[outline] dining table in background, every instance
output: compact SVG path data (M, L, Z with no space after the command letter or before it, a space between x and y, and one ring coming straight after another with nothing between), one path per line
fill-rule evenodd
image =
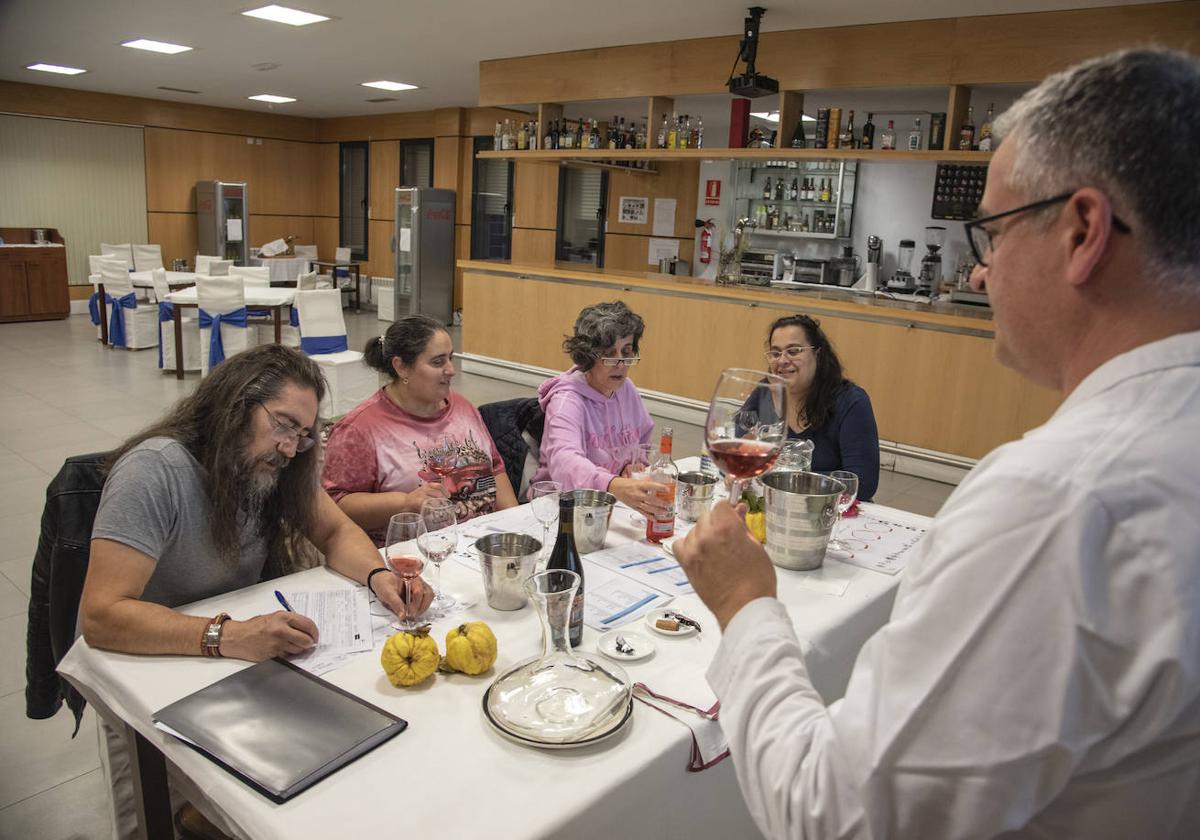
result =
M276 288L247 286L245 290L245 306L261 309L269 309L273 311L274 334L275 343L280 343L282 339L282 311L293 304L295 296L295 288ZM176 379L184 379L184 365L181 310L185 308L198 308L196 288L192 287L168 294L166 301L173 303L174 334L176 367Z
M355 313L360 311L361 282L360 263L355 261L340 261L314 260L310 262L314 270L318 270L321 268L329 268L334 278L334 287L340 289L336 275L338 269L346 269L348 274L353 275L353 283L354 307Z
M98 293L98 309L100 317L100 342L107 345L108 341L108 332L107 309L105 298L105 288L100 274L91 274L88 279ZM168 287L173 291L179 290L195 285L197 274L193 272L168 271L166 273ZM130 273L131 284L136 289L153 290L152 271L134 271Z
M271 285L276 286L286 285L295 287L299 275L310 270L310 259L305 257L285 256L277 256L273 257L250 257L248 261L251 266L263 266L269 268L269 280Z

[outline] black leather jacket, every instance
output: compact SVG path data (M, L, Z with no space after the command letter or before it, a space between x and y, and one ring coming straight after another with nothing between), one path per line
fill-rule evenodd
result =
M91 533L104 482L102 466L111 453L95 453L68 458L47 489L38 547L33 563L27 632L26 713L29 718L42 719L53 716L65 700L75 716L77 733L85 702L75 689L57 674L56 666L75 641L79 603L89 561Z
M520 492L526 455L529 448L522 434L528 432L534 440L540 442L543 434L545 418L536 398L517 398L479 406L478 410L505 464L506 472L515 494Z

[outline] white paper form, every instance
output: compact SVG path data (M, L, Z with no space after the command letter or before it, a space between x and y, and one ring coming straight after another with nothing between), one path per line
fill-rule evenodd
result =
M227 219L227 241L231 243L236 242L241 242L243 238L243 232L242 221L239 217L235 219Z
M829 551L827 556L841 562L893 576L904 569L914 547L926 533L925 529L902 524L861 512L858 516L851 519L843 519L837 537L850 546L850 551Z
M678 258L679 252L679 239L648 238L648 264L657 265L661 259Z
M319 641L316 647L291 659L292 663L316 675L327 673L347 663L358 653L372 651L374 636L368 601L368 594L366 588L307 591L287 591L283 593L294 611L313 620L319 631Z
M671 554L660 545L638 542L632 542L586 554L585 559L668 595L692 594L694 591L683 570Z
M652 235L663 237L674 237L677 200L673 198L656 198L654 202L654 213L652 229Z
M625 625L644 616L650 611L666 606L673 598L666 594L602 567L585 566L585 598L584 621L588 626L601 632Z

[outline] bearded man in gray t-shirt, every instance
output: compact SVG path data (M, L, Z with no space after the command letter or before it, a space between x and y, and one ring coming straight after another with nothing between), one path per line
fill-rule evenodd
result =
M317 412L326 387L317 364L299 352L272 343L231 357L206 377L192 395L180 401L167 416L123 445L114 455L95 520L88 573L81 600L80 621L85 639L93 646L129 653L227 656L255 661L304 651L317 643L317 626L304 615L282 610L241 621L184 615L172 608L298 570L315 545L332 569L369 587L387 607L400 615L424 613L431 595L421 581L404 598L395 574L372 574L384 566L372 542L319 487L320 449L316 435Z

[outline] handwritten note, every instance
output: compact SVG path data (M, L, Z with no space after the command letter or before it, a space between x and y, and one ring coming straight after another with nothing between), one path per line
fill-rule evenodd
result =
M926 530L861 512L858 517L843 521L838 537L849 546L849 551L830 550L827 556L841 562L893 576L904 569L913 549L924 535Z

